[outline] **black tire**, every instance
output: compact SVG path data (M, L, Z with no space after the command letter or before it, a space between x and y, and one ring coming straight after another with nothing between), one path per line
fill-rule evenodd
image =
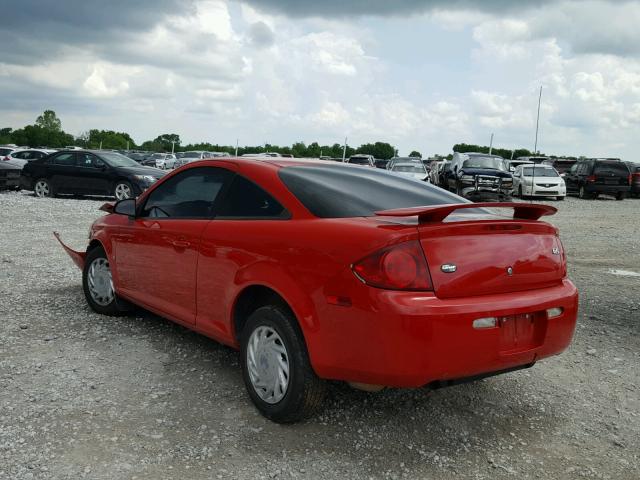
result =
M313 370L310 363L304 339L296 320L286 309L273 305L257 308L249 317L241 333L241 363L244 382L248 393L253 403L263 416L277 423L293 423L312 416L322 405L326 389L326 383L318 377ZM286 356L289 366L288 385L283 398L276 403L269 403L260 397L252 383L248 366L247 353L249 341L253 332L260 327L268 327L274 330L281 339L286 351Z
M626 197L626 192L618 192L615 197L617 201L620 201L625 199Z
M558 201L562 201L566 198L563 196L557 196L556 199Z
M586 190L584 186L580 186L579 189L578 193L578 197L582 199L587 199L591 198L591 196Z
M522 185L519 185L518 192L518 197L523 198L524 198L523 194Z
M56 193L52 183L51 183L49 179L45 178L39 178L34 182L33 186L35 196L39 198L52 198L56 196Z
M108 258L104 250L100 247L91 250L87 253L83 270L82 279L83 290L87 302L93 311L100 314L111 316L121 316L132 309L131 304L119 298L114 292L113 297L109 303L102 304L94 300L90 291L88 278L91 265L98 260L106 260L108 268Z

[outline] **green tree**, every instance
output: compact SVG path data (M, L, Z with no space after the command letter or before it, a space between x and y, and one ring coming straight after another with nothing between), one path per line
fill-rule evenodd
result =
M157 137L153 142L161 146L161 150L168 151L177 150L180 146L181 142L179 134L164 134Z
M422 157L421 153L415 150L414 151L410 151L412 152L408 155L411 157L413 157L422 158Z
M51 132L58 132L62 131L61 121L53 110L45 110L42 115L38 116L35 124L40 127Z
M388 143L382 142L377 142L373 144L370 143L361 145L356 151L356 153L367 154L372 155L376 158L381 159L389 159L395 156L396 149Z

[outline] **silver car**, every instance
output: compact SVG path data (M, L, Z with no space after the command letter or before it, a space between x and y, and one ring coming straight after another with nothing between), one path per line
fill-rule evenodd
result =
M424 165L421 161L417 162L411 161L413 162L395 162L390 171L411 178L422 181L430 182L429 176L426 169Z
M181 166L191 162L205 159L211 157L210 153L205 151L188 151L183 153L181 158L179 158L176 166Z
M174 154L160 153L154 153L151 158L155 160L155 164L156 168L162 169L164 170L168 169L172 169L176 167L176 157Z

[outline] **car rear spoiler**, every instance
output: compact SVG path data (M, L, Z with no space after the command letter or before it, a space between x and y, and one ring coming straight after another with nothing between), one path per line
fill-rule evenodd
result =
M403 217L418 216L421 223L434 222L441 222L453 212L457 210L479 208L509 208L514 210L513 218L525 220L537 220L541 217L556 214L557 208L547 205L522 203L512 202L482 202L480 203L443 204L445 205L423 206L377 211L376 210L375 215L382 216Z
M69 247L63 243L58 232L53 232L53 234L58 241L66 252L71 258L76 265L82 270L84 267L86 256L86 252L78 252L73 250Z

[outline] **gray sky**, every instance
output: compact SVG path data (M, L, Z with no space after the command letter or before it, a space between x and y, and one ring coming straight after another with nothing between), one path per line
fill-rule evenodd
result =
M64 0L10 0L3 7L3 39L0 43L0 126L20 127L33 122L44 109L56 110L66 131L77 134L89 128L128 131L138 143L163 133L176 132L187 142L204 141L233 145L238 137L241 144L309 142L340 143L347 135L351 145L380 140L396 144L404 154L415 148L426 154L448 153L457 142L488 144L493 131L496 145L508 148L533 147L538 87L544 85L539 148L548 153L622 157L633 161L640 130L640 1L565 1L377 0L251 0L247 1L197 0Z

